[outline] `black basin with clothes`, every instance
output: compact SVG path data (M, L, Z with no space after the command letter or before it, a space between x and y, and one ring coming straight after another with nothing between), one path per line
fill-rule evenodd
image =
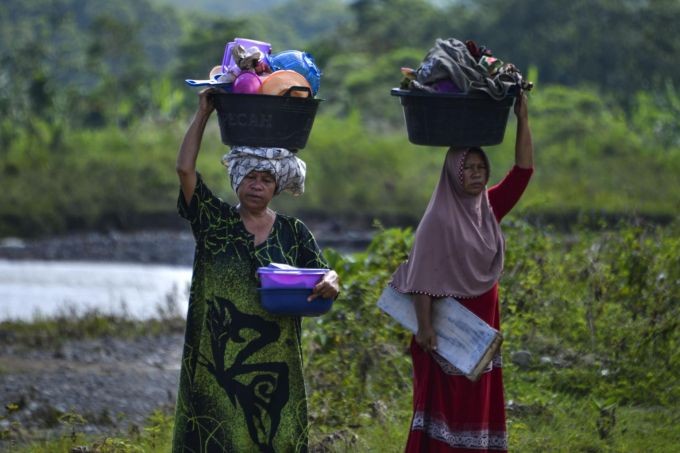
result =
M434 93L393 88L391 94L400 98L405 120L409 142L419 145L463 147L497 145L503 141L509 113L515 98L513 90L503 99L497 101L482 91L465 94L451 93Z
M292 87L285 96L279 96L256 94L228 93L214 93L212 96L217 112L222 141L225 145L234 146L240 145L262 147L277 147L289 149L294 151L305 147L310 134L318 106L322 99L312 98L308 87ZM291 92L307 91L308 97L291 96Z

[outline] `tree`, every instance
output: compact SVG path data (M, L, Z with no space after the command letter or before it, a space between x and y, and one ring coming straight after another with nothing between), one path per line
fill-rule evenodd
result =
M489 45L500 59L513 62L522 70L532 65L538 67L542 82L572 86L590 84L610 93L616 93L619 100L625 103L631 102L636 91L661 89L668 80L678 85L680 76L668 62L669 56L677 54L680 49L680 42L674 33L661 32L668 24L680 21L680 3L672 0L645 1L639 0L577 0L566 2L551 0L482 0L469 9L470 15L464 28L465 35Z

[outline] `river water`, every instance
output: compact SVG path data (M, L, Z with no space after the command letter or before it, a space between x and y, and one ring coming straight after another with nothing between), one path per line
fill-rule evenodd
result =
M67 313L82 313L95 310L101 313L123 315L141 319L159 316L160 310L172 306L183 315L186 311L188 302L188 287L191 277L191 267L151 264L93 262L78 261L0 260L0 320L30 320L38 316L47 317Z
M0 319L30 320L38 316L49 317L66 313L80 314L95 310L101 313L123 315L143 319L159 316L159 309L172 308L181 315L185 315L188 303L188 294L194 250L194 240L189 231L151 231L131 233L90 233L30 241L10 238L0 239ZM332 233L324 230L320 236L326 240L321 247L332 247L343 254L363 248L370 238L370 231Z

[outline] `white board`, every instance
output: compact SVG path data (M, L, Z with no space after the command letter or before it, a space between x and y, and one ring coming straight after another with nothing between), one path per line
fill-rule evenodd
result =
M502 341L502 335L497 331L453 298L434 299L432 306L433 327L437 336L437 353L458 369L470 380L476 381L498 350ZM412 296L399 292L390 286L386 286L378 301L378 307L393 318L400 324L415 334L417 330L417 319Z

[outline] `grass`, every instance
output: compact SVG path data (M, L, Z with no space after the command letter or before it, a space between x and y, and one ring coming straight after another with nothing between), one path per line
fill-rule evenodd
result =
M20 445L10 444L10 450L19 453L73 453L83 452L114 453L170 451L171 447L173 419L171 415L159 410L150 415L146 427L134 427L124 436L112 436L102 437L86 436L78 430L80 420L77 414L69 414L61 420L66 432L57 438L53 438L25 443Z
M131 338L147 335L159 335L169 333L184 333L185 321L184 316L178 309L177 293L171 292L166 295L165 304L156 306L156 316L150 319L142 321L134 319L126 311L119 314L105 314L93 308L81 313L74 307L68 306L52 317L35 316L31 321L19 320L9 320L0 322L0 347L3 343L28 347L52 347L57 346L69 340L104 337Z
M646 452L680 452L680 431L678 425L680 410L660 407L616 407L612 417L600 415L589 400L571 398L563 395L556 403L536 414L517 416L510 414L508 425L510 436L510 450L520 452L548 451L569 453L580 452L619 452L623 453ZM610 424L607 430L601 426Z
M524 372L509 364L506 371L507 409L510 451L517 452L549 451L554 452L643 452L647 453L680 451L680 407L622 406L600 404L589 397L580 397L568 394L548 391L549 370ZM86 435L81 430L81 417L77 414L66 414L60 417L61 434L31 433L12 422L11 414L5 414L6 424L0 424L0 446L16 453L103 452L146 452L169 451L171 447L173 424L172 414L167 409L153 413L143 427L133 427L125 434L107 437ZM356 420L346 420L339 426L324 426L312 422L310 426L310 451L333 453L374 451L387 452L401 452L406 441L410 419L411 391L404 393L400 399L386 404L372 403L372 414L364 413ZM34 323L2 323L0 328L33 345L40 345L54 340L63 334L92 336L103 334L126 336L163 328L157 321L142 322L107 318L90 314L80 318L68 319L40 320ZM311 392L315 384L310 381ZM312 405L310 415L316 409Z
M515 452L536 452L593 453L597 452L616 453L667 453L680 451L680 408L625 406L616 408L614 421L605 436L598 429L598 422L602 421L591 401L560 395L549 407L514 409L510 408L508 414L509 450ZM72 425L73 430L59 438L15 445L8 450L18 453L67 453L75 451L104 452L145 452L170 451L172 438L172 415L160 411L153 414L145 427L134 429L126 435L118 437L97 437L87 436L77 431L77 425ZM411 415L407 408L401 407L389 412L385 418L365 421L359 428L342 427L332 430L312 425L310 433L310 451L330 453L363 452L401 453L405 444ZM410 402L410 395L405 395L406 405Z

